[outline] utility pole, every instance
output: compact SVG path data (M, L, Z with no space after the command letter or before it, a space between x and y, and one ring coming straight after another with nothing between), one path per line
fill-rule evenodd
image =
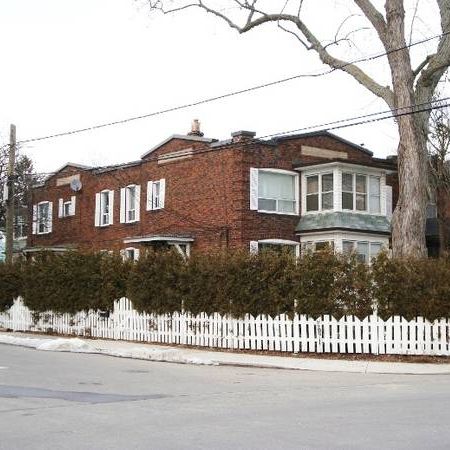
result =
M6 263L11 263L13 254L13 245L14 223L14 189L15 167L16 141L16 126L12 123L10 126L10 140L9 159L7 175L7 186L8 194L6 208L6 253Z

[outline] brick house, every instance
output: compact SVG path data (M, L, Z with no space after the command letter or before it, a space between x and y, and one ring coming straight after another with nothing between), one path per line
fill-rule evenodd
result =
M141 250L149 246L174 246L186 256L192 251L207 251L223 249L249 249L254 252L266 247L288 248L298 255L301 248L319 249L328 243L340 251L356 250L361 257L367 261L389 243L392 203L396 196L396 164L392 160L375 158L367 149L327 132L321 132L279 137L268 141L255 139L255 133L246 131L233 132L230 139L221 141L204 137L200 130L195 120L192 131L186 135L173 135L146 152L140 160L114 166L94 168L68 163L32 190L32 231L29 235L25 254L43 250L64 251L71 248L122 251L128 258L137 258Z

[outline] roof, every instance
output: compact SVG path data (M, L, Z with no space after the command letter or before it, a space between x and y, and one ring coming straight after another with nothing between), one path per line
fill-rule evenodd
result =
M142 163L142 160L134 161L131 162L112 165L95 167L91 169L91 171L97 174L99 173L103 173L120 169L136 166L142 164Z
M88 170L92 168L91 166L88 166L80 164L68 162L61 167L53 172L52 175L53 175L61 171L67 167L74 167L83 170Z
M389 173L397 173L397 165L388 160L385 160L374 158L370 161L364 161L364 162L345 159L339 158L333 158L322 161L315 160L311 162L302 162L294 161L293 166L297 169L313 167L323 167L327 165L333 165L339 164L356 166L363 167L369 167L386 170Z
M202 142L207 143L211 143L216 141L216 139L206 138L198 136L190 135L182 135L174 134L158 144L149 150L140 157L144 158L173 139L179 139L189 141Z
M350 230L358 232L365 232L385 234L390 234L391 227L389 221L385 216L381 216L365 214L359 214L344 212L333 212L329 213L308 214L300 218L295 231L300 234L320 231L341 229L344 230Z
M373 157L373 152L362 146L354 143L334 134L329 132L330 131L319 131L307 133L299 134L295 134L277 137L272 138L276 142L287 140L302 138L314 137L318 137L322 136L331 138L350 146L367 154Z

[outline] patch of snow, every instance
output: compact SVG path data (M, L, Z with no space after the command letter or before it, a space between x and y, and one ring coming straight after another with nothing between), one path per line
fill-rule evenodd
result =
M189 356L189 355L180 350L170 348L166 349L148 347L132 347L126 348L119 346L115 347L110 345L102 348L95 347L83 340L78 338L53 338L43 339L35 337L19 337L0 333L0 343L20 346L32 348L39 350L46 351L73 352L78 353L95 353L118 357L154 361L201 365L218 365L218 363L212 360Z
M162 349L156 348L135 347L127 349L117 349L113 350L109 349L102 349L101 353L113 356L126 358L139 359L164 362L170 362L187 364L206 365L218 365L218 363L208 359L194 358L186 356L182 351L175 349Z
M67 339L61 338L46 340L35 348L38 350L47 351L74 352L81 353L98 353L99 349L95 348L84 341L78 338Z

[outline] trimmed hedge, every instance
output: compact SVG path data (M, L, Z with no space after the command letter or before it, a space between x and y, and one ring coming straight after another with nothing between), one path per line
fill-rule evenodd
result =
M91 309L112 310L114 299L124 296L126 282L128 275L128 269L119 256L99 253L84 254L75 252L69 252L59 255L49 253L37 255L35 259L23 265L23 295L25 303L32 311L41 312L50 310L61 313L74 313L78 311Z
M10 264L0 263L0 311L3 311L11 307L15 298L22 294L21 287L23 286L21 262Z
M442 318L450 318L450 258L428 259L391 259L382 253L374 263L372 269L373 285L374 283L373 296L377 299L378 311L381 317L387 318L394 315L400 315L410 320L414 317L421 316L431 319Z
M291 315L295 312L316 317L327 313L339 319L342 315L367 316L373 312L373 304L377 304L379 314L384 318L398 314L407 318L422 316L431 320L450 317L450 258L432 259L391 259L382 253L370 268L359 262L355 256L335 255L332 251L305 255L297 261L288 253L279 254L268 251L257 255L241 252L193 255L187 262L175 251L149 251L143 253L139 262L123 262L119 255L70 253L60 255L48 254L38 255L35 260L11 265L0 264L0 309L7 309L17 295L22 295L27 306L36 313L51 310L61 313L92 309L111 310L115 299L127 296L138 310L157 313L170 313L184 309L194 314L202 312L228 314L239 317L247 313L276 315L282 313Z

